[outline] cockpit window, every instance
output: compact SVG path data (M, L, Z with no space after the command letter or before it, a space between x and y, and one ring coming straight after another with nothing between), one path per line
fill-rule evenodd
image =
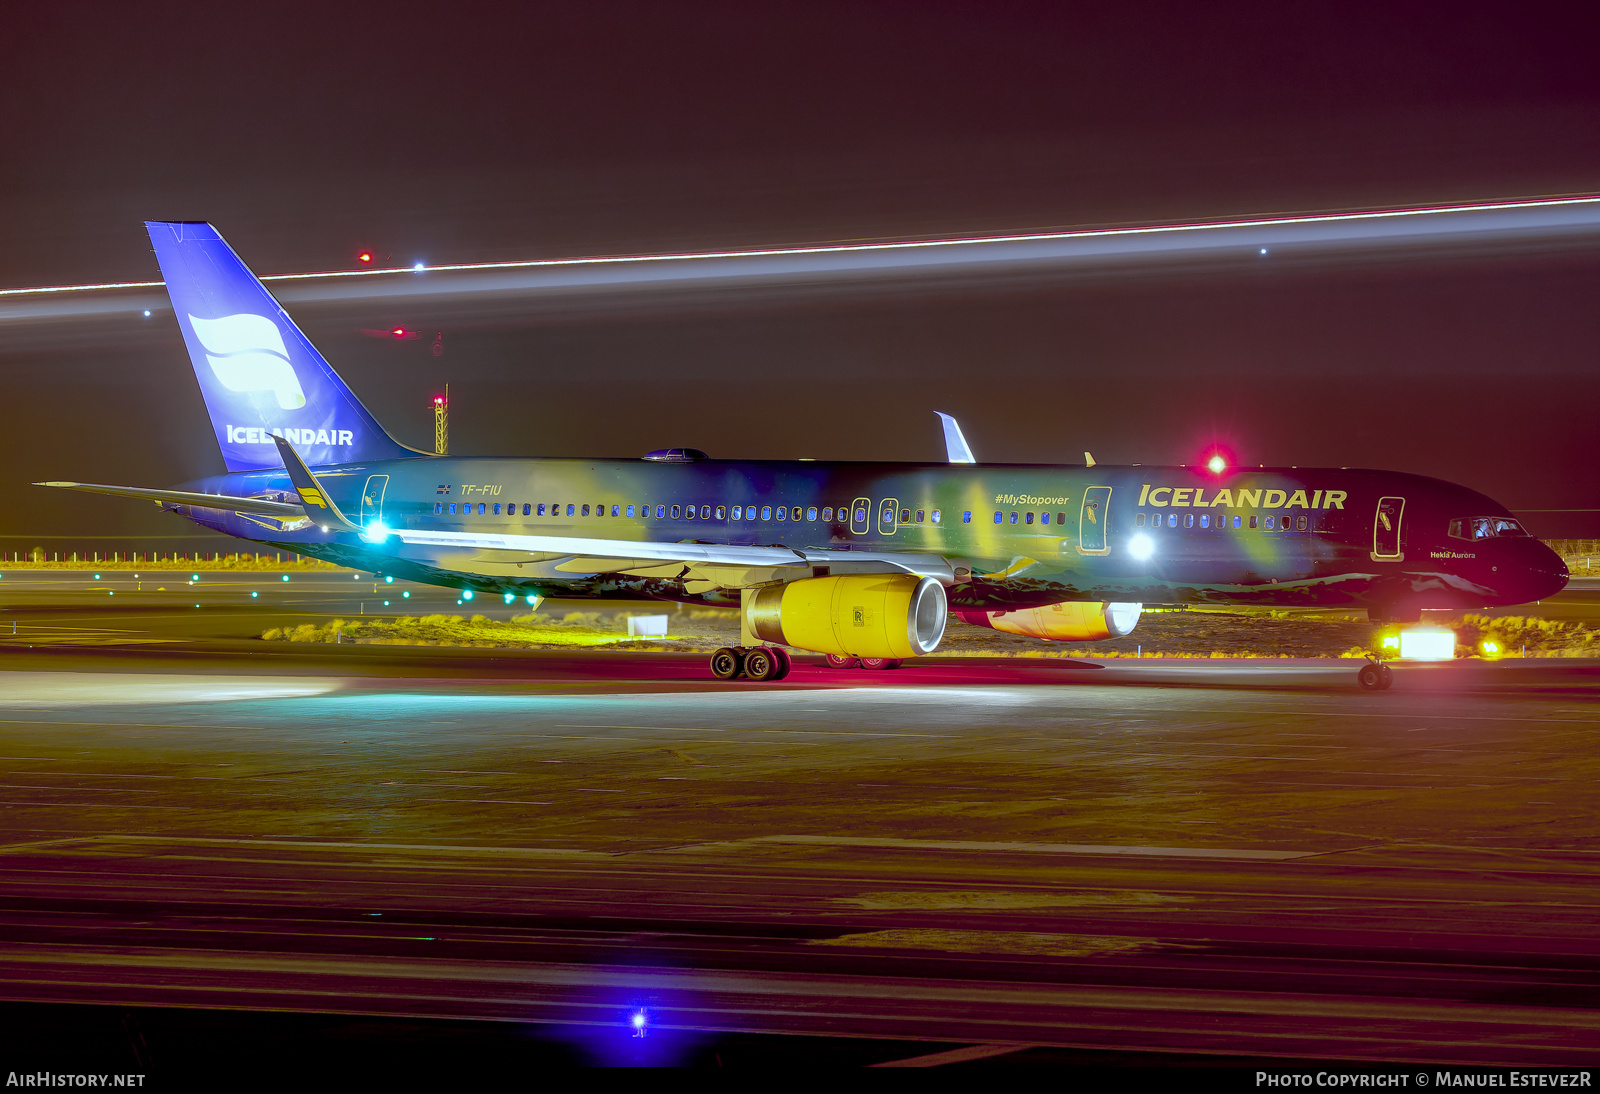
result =
M1515 519L1508 517L1475 517L1453 519L1449 525L1449 533L1451 537L1467 540L1480 540L1496 538L1526 538L1530 535Z

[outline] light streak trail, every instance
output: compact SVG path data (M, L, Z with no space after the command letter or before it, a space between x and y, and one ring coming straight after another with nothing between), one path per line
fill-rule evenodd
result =
M920 240L545 259L323 271L263 275L262 281L329 285L375 278L384 286L373 290L291 293L288 297L306 300L629 286L635 287L685 281L779 280L800 275L887 276L1009 266L1045 266L1097 260L1139 260L1230 254L1272 259L1326 249L1440 243L1476 238L1513 242L1600 231L1600 195L1578 196L1181 223ZM0 289L0 300L163 288L160 280ZM488 273L532 275L514 279L446 278L439 275Z

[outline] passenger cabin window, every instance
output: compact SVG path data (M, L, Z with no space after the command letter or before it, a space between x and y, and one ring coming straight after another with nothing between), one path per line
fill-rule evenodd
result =
M762 506L760 518L763 521L769 521L772 517L772 508L769 506Z
M485 515L486 509L485 503L478 503L477 511L479 515Z
M658 504L655 509L655 516L658 518L664 518L666 511L665 506ZM676 516L675 511L673 516Z
M1041 524L1047 525L1050 524L1050 515L1048 512L1040 514Z
M581 516L590 516L590 506L587 504L583 504L581 507Z
M630 504L626 506L626 516L630 518L635 517L635 505Z
M1184 515L1184 519L1183 524L1185 528L1190 528L1194 526L1194 514L1190 513Z
M1019 512L1010 512L1009 522L1012 526L1018 524L1019 518Z
M672 519L679 519L681 512L681 506L676 504L671 506L670 515Z
M575 505L570 503L566 505L566 515L570 517L575 515Z
M1308 526L1308 517L1305 515L1300 515L1296 517L1296 530L1303 531L1307 530Z
M1177 514L1168 514L1167 521L1168 526L1173 528L1177 527L1178 519Z
M1025 513L1025 519L1024 523L1031 526L1034 522L1035 515L1032 511Z
M1063 511L1056 514L1056 521L1058 525L1064 525L1066 521L1066 515Z
M931 515L931 522L935 524L941 523L941 510L937 509L933 509Z
M731 507L731 519L735 520L739 520L743 519L742 513L743 511L742 506L736 506Z
M900 524L907 524L911 523L911 511L907 509L900 510L899 521Z
M1146 523L1147 515L1143 512L1138 512L1135 516L1135 527L1144 527Z
M971 511L963 511L963 523L968 525L971 521Z
M1003 522L1003 512L996 511L993 515L993 521L997 526Z
M450 515L455 515L457 512L457 503L449 503L448 509Z
M531 515L531 503L524 503L522 507L522 515L526 516Z
M807 507L806 514L806 521L817 521L819 514L817 507L812 507Z
M833 521L833 515L834 511L832 507L825 507L822 511L822 520L829 522Z
M702 505L700 508L700 519L705 520L711 519L712 509L711 505Z
M1253 529L1258 527L1258 515L1251 515L1248 519L1248 526Z
M1202 514L1200 518L1200 527L1205 528L1209 528L1209 514Z
M787 509L784 507L777 507L775 511L775 519L779 521L785 521L787 518Z
M867 512L865 508L858 508L854 510L854 522L859 524L867 522Z
M500 515L501 509L501 503L494 503L492 509L494 515Z
M1232 519L1232 527L1238 530L1241 526L1241 517L1236 515Z
M726 507L720 505L715 508L715 516L717 520L721 521L726 519Z
M1267 530L1275 530L1276 518L1272 515L1267 515L1264 519L1264 528Z
M916 523L925 523L925 511L920 509L916 513Z
M442 511L442 503L437 503L437 501L434 505L433 512L436 514L440 514Z

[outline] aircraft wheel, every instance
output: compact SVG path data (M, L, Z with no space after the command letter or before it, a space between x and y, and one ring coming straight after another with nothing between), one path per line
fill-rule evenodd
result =
M743 669L743 660L738 650L725 647L714 652L710 660L710 668L715 679L727 681L735 679Z
M899 667L901 663L898 659L873 657L861 657L860 664L863 669L874 670L886 670Z
M1369 663L1361 668L1358 673L1358 683L1363 690L1372 691L1383 689L1383 675L1381 671L1381 666Z
M746 651L743 658L743 666L746 677L754 681L761 682L777 679L781 664L768 647L754 647Z
M793 665L792 658L787 649L780 647L771 647L770 651L777 661L779 670L770 679L777 680L782 680L790 674Z
M1387 665L1380 665L1380 681L1379 686L1380 690L1387 690L1392 686L1393 674L1391 667Z
M852 668L856 665L857 659L847 655L829 654L825 657L830 668L841 670Z

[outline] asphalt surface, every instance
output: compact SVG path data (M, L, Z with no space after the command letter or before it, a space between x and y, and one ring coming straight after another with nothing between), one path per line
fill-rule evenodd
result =
M9 1023L87 1022L78 1004L143 1015L283 1011L461 1030L536 1029L592 1062L719 1062L765 1037L762 1059L950 1063L1259 1061L1587 1066L1600 1046L1596 665L1587 661L1400 667L1391 692L1358 692L1352 663L1122 663L934 660L891 673L835 672L806 661L781 685L715 684L698 656L272 645L250 639L273 620L340 614L372 592L299 576L247 604L235 588L181 587L189 606L67 586L27 585L4 573L0 624L0 998L30 1006ZM630 1020L643 1011L651 1038L632 1038Z

